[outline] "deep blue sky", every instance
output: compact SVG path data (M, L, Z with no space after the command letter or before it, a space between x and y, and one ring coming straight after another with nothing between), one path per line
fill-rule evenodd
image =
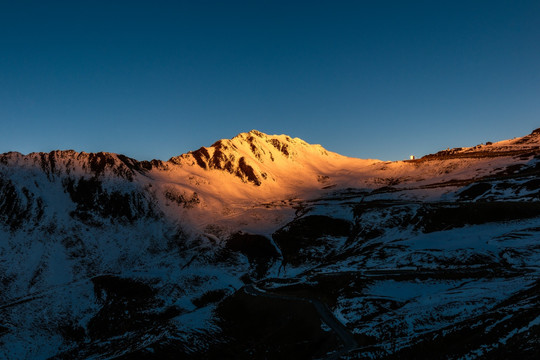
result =
M168 158L251 129L294 136L349 156L394 160L429 153L448 147L474 145L523 135L540 126L540 1L226 1L0 1L0 153L12 150L24 152L64 149L119 152L138 159Z

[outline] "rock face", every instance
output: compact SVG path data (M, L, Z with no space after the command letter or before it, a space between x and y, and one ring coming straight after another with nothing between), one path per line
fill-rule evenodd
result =
M316 145L310 145L299 139L293 139L288 136L270 136L253 129L248 133L242 133L229 140L220 140L209 147L204 147L180 156L171 158L170 162L180 165L196 165L204 169L223 170L238 177L244 182L260 186L263 181L268 178L268 174L260 169L260 165L266 163L277 163L280 167L294 160L298 155L294 148L303 147L308 147L312 150L319 151L323 156L329 153L321 147Z
M122 358L126 359L319 358L383 359L400 358L537 358L540 353L540 201L540 129L520 138L466 148L451 149L410 161L389 162L348 158L285 135L267 135L254 130L166 161L140 162L119 154L60 151L24 155L13 152L0 155L0 358L16 359Z

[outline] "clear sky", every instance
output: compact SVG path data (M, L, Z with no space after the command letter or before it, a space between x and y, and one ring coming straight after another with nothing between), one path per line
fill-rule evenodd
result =
M469 146L523 135L540 126L540 1L442 1L306 1L155 1L44 1L0 1L0 152L19 151L23 153L61 149L117 152L142 160L156 158L165 159L253 129L272 134L287 134L349 156L395 160L457 146Z

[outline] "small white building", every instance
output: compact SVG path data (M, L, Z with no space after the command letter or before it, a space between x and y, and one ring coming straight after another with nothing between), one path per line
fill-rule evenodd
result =
M414 155L410 155L410 160L415 160L415 156Z

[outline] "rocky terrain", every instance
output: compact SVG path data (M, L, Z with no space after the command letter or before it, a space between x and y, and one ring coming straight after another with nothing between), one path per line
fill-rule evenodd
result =
M540 129L521 138L463 148L449 149L414 160L390 162L349 158L285 135L267 135L255 130L164 161L141 162L119 154L58 151L25 155L13 152L0 155L0 359L278 359L435 359L538 359L540 351Z

